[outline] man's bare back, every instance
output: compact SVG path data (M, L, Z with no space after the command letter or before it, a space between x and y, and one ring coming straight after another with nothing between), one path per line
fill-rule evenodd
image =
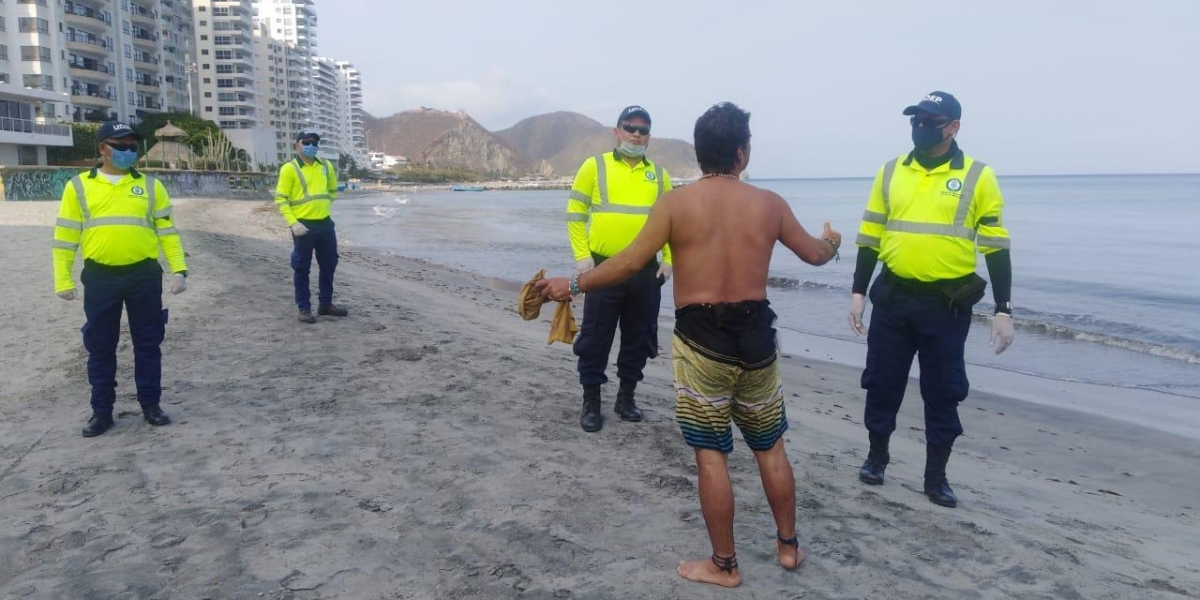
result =
M816 265L823 264L832 253L830 243L808 234L796 219L789 205L777 194L731 178L712 177L671 191L658 201L668 212L670 224L669 242L674 258L674 295L677 308L694 304L713 304L765 299L769 263L776 242L780 241L806 262Z

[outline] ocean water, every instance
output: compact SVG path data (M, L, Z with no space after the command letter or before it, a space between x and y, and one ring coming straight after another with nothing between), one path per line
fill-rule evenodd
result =
M1006 201L1005 220L1013 239L1014 293L1017 334L1015 345L998 357L988 345L991 290L980 305L967 347L968 363L1045 379L1096 384L1117 390L1129 388L1200 400L1200 235L1194 234L1196 218L1200 216L1200 175L1160 175L1152 176L1067 176L1001 177L1000 185ZM490 191L486 192L437 192L342 199L334 213L342 243L363 246L520 283L544 267L552 274L566 275L574 271L564 221L565 191ZM839 262L810 267L779 245L772 260L770 298L782 330L863 344L849 329L846 318L856 251L852 243L871 184L871 179L824 179L816 180L751 180L785 197L806 229L819 232L825 218L848 239ZM662 302L667 312L673 307L668 285ZM986 277L986 268L980 257L979 272Z

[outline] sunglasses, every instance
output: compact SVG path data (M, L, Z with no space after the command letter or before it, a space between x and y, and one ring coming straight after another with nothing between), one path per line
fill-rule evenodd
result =
M138 149L138 145L135 143L122 144L116 143L111 143L105 142L105 144L111 148L116 151L135 151Z
M620 126L626 132L633 134L639 134L647 137L650 133L650 126L642 126L625 123Z
M303 146L318 146L319 144L319 140L302 140L302 142L301 142Z
M942 129L954 121L944 117L911 116L910 123L914 126L929 129Z

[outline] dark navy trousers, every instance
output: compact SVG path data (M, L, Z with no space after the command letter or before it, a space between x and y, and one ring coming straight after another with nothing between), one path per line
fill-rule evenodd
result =
M167 313L162 307L162 269L155 259L128 266L113 267L85 261L81 277L84 289L83 300L86 322L82 329L84 345L89 354L87 365L88 377L92 388L91 405L94 412L111 415L115 401L117 353L123 307L127 311L134 356L134 371L138 400L143 408L159 405L161 395L161 344L164 338Z
M311 310L310 269L314 252L319 269L318 290L318 307L324 307L332 305L334 272L338 263L337 243L334 223L330 218L319 220L298 220L308 228L308 233L302 236L293 236L294 249L291 258L291 266L294 272L295 301L300 310Z
M949 449L963 431L958 414L958 404L968 396L969 384L965 369L964 349L971 319L970 311L952 311L944 297L939 295L914 293L893 283L885 272L876 280L870 291L872 310L869 328L866 366L860 384L867 391L864 423L869 433L887 436L895 430L897 414L904 396L914 355L918 355L920 389L924 404L926 442L931 446Z
M661 298L661 282L656 276L658 265L656 261L652 261L639 272L621 284L589 292L585 296L580 333L573 346L574 353L578 356L578 368L581 384L585 386L605 384L608 380L605 372L617 328L622 330L617 365L618 379L636 382L643 380L642 372L648 360L658 355L657 332ZM605 258L596 256L597 265Z

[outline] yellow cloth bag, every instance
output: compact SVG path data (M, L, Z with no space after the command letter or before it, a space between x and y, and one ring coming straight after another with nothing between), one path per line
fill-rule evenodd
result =
M572 313L570 302L560 302L553 316L551 330L547 342L548 346L556 341L568 344L573 344L578 328ZM545 270L543 269L525 284L519 293L517 308L518 314L525 320L533 320L539 316L542 305L550 301L535 290L534 285L540 280L544 278Z

